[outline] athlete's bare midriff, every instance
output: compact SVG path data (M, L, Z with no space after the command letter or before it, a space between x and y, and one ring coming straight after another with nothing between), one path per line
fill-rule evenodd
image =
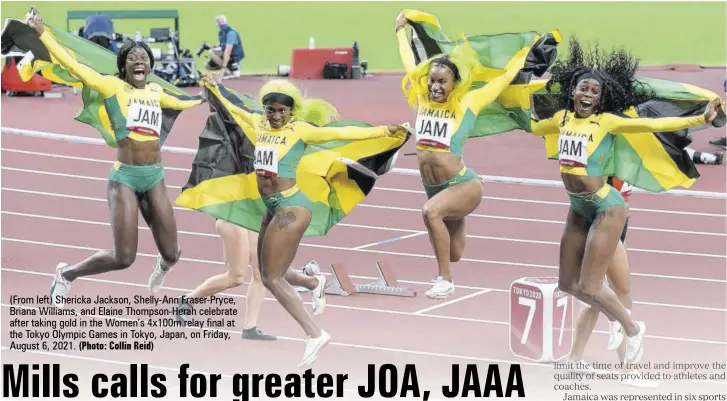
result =
M117 160L123 164L132 165L152 165L161 162L160 141L135 141L128 137L118 141L117 156Z
M257 176L257 183L259 192L261 196L267 196L287 190L295 186L296 184L296 179L292 178L274 177Z
M429 185L437 185L446 181L454 176L462 170L462 160L460 156L447 152L435 152L421 149L417 149L417 153L420 173L423 183Z
M568 192L574 194L589 194L597 192L602 188L606 181L606 177L600 176L583 176L561 173L561 177L565 187Z

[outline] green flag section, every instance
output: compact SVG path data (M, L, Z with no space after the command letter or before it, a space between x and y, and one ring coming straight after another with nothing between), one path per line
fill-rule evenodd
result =
M99 131L109 146L117 147L116 138L105 100L99 93L88 87L59 63L49 52L34 30L22 21L14 19L6 19L2 34L2 56L24 57L18 65L19 74L22 80L27 82L34 74L39 73L45 78L56 83L81 89L83 106L74 119L80 122L91 125ZM78 62L91 68L102 75L117 75L116 54L94 43L59 29L44 25L47 32ZM192 96L153 74L148 75L148 82L159 85L165 93L182 101L201 99L201 96ZM176 119L182 111L162 107L162 132L159 133L162 145L169 134Z
M718 116L711 124L674 132L655 132L651 135L639 134L626 134L615 132L612 140L604 140L591 157L605 158L606 161L601 169L587 168L588 174L595 176L614 176L638 188L653 192L661 192L678 187L690 188L699 176L696 166L685 149L691 142L692 133L712 126L723 127L727 120L723 107ZM635 91L651 93L652 99L626 111L625 116L635 118L687 117L702 114L710 100L719 96L714 92L692 85L653 78L639 77L634 84ZM534 114L539 119L551 118L558 110L551 96L543 90L532 97ZM545 136L546 153L549 159L558 160L558 134Z
M261 113L261 107L249 97L230 90L221 85L213 86L205 85L205 93L209 103L210 113L204 129L199 137L199 145L188 181L175 203L182 207L199 211L218 219L258 232L265 212L265 207L257 188L256 174L253 167L256 132L252 128L228 110L231 104ZM356 141L336 141L315 145L308 144L296 172L297 187L313 202L312 220L304 236L323 236L368 195L375 184L377 178L391 170L399 151L409 138L408 134L400 137L395 136ZM360 121L336 121L326 126L371 126Z
M492 103L480 112L474 127L468 137L487 136L506 132L516 129L528 129L530 122L530 97L535 93L544 89L545 82L533 81L532 76L542 76L557 58L557 45L562 41L561 32L554 30L542 35L536 32L507 33L490 35L474 35L465 37L469 45L478 53L480 64L473 72L474 81L471 89L480 88L504 73L504 68L514 55L529 44L533 44L524 67L508 88ZM448 39L435 16L421 11L408 9L402 11L412 29L410 44L417 64L437 55L450 53L459 43Z

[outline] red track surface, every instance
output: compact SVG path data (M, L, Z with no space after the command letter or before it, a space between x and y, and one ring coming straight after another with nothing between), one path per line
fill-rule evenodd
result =
M313 366L314 372L348 372L347 389L366 382L365 364L378 364L417 365L420 386L440 397L439 387L447 382L451 364L521 363L529 399L551 399L542 392L552 388L551 370L512 356L508 344L508 289L511 282L525 276L557 276L558 245L568 202L563 189L487 183L482 204L467 222L470 238L462 261L454 266L458 289L449 301L477 293L481 294L450 303L427 300L423 294L435 272L435 264L419 211L425 199L418 177L384 176L372 194L326 237L305 239L293 265L298 266L313 258L323 266L343 261L352 275L372 277L376 260L388 260L396 269L397 278L420 292L416 299L360 295L347 298L328 296L329 309L316 321L332 335L332 342ZM646 362L725 362L725 285L726 281L725 201L637 194L633 196L628 246L633 275L634 315L647 322ZM10 345L8 306L11 294L30 296L47 293L57 261L75 262L112 245L105 195L106 175L115 155L111 148L2 135L2 261L3 347ZM113 362L149 363L166 372L170 384L175 382L178 365L189 362L192 370L224 373L293 372L303 349L301 330L270 296L264 305L259 326L284 338L272 344L238 340L244 317L244 287L231 290L240 314L230 340L156 341L154 353L57 351L45 355L2 352L5 363L61 362L64 371L127 371ZM412 114L396 91L399 77L380 77L365 81L345 82L309 81L301 83L312 95L323 97L337 105L343 117L381 123L411 120ZM543 158L542 142L519 132L469 142L466 161L481 174L534 178L557 179L557 167ZM179 296L223 269L220 240L215 236L212 218L179 208L175 212L184 257L167 280L162 295ZM2 98L2 126L93 137L99 137L91 128L72 121L81 101L66 91L63 99ZM72 294L128 296L147 295L146 282L156 251L151 235L140 218L139 257L130 269L74 282ZM203 126L208 109L204 106L182 113L168 144L196 149L197 134ZM172 200L186 182L192 156L165 154L166 179ZM648 75L683 81L720 91L724 70L665 76L663 72ZM701 165L702 179L691 189L725 192L725 168ZM587 350L588 359L615 362L615 356L605 350L605 324L602 318ZM685 385L705 393L723 392L724 383L665 382L657 392L681 391ZM718 130L698 132L694 147L705 151ZM254 93L260 80L250 78L230 82L235 89ZM401 157L398 167L415 168L414 157ZM376 243L419 233L413 236L382 244ZM345 397L356 398L351 390Z

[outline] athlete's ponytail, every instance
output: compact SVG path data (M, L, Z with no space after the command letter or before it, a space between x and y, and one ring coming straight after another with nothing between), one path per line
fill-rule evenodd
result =
M323 126L333 121L338 119L339 116L336 108L329 103L321 99L311 98L303 98L301 107L299 113L301 114L295 117L318 126Z

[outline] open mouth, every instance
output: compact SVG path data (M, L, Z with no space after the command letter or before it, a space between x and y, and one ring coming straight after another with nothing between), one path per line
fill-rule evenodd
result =
M440 98L444 96L444 94L442 91L436 90L431 90L430 92L430 96L433 98Z
M585 111L589 110L592 107L593 103L592 101L587 99L583 99L580 103L580 107Z
M146 74L146 69L142 66L138 66L140 67L135 67L132 71L133 77L134 79L139 81L144 79Z

